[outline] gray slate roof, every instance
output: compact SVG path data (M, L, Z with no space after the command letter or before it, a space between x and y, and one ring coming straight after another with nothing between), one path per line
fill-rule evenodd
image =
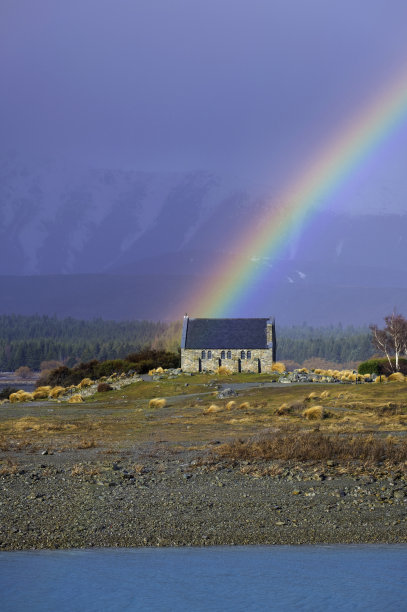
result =
M185 343L184 347L187 349L267 349L267 324L270 319L264 318L239 318L233 319L189 318L186 333Z

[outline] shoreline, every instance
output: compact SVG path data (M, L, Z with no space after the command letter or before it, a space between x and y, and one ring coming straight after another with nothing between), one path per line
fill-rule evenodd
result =
M396 467L378 466L369 470L356 464L346 469L338 465L267 462L216 462L189 452L173 455L165 448L155 447L143 456L132 456L128 453L107 454L99 450L14 457L8 473L1 474L0 525L0 550L70 549L124 547L268 545L283 545L407 543L407 474Z

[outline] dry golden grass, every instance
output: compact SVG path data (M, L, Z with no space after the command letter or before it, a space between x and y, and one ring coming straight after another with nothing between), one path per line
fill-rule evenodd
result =
M81 395L80 394L76 394L69 398L68 403L81 403L84 401Z
M243 402L239 405L239 409L244 410L246 410L250 409L250 403L248 402Z
M55 399L61 397L66 391L66 389L64 387L60 386L56 386L51 389L49 393L49 397Z
M286 370L285 364L281 362L274 362L272 365L272 370L273 372L284 373Z
M17 473L19 469L18 464L14 461L13 460L8 458L5 463L0 468L0 476L4 476L13 475Z
M390 374L388 377L388 381L391 382L405 382L406 378L401 372L397 372Z
M301 413L304 409L305 405L303 401L297 401L295 402L286 402L282 404L275 410L275 414L282 416L297 414Z
M231 374L232 373L230 369L225 366L219 366L217 370L217 374L220 375L226 375L226 376Z
M316 405L305 409L302 413L302 416L308 420L319 420L323 419L326 415L325 411L323 407L324 406Z
M71 475L74 476L95 476L100 474L100 468L96 466L88 466L81 463L76 463L73 467L71 471Z
M330 393L328 390L323 391L320 395L320 398L323 399L327 399L329 397Z
M11 403L17 403L24 402L33 401L34 399L33 393L30 393L23 390L20 390L16 392L11 394L10 393L9 399Z
M203 414L207 414L216 413L223 411L223 407L215 404L211 404L210 406L205 409L204 408Z
M152 376L156 374L162 374L166 371L160 366L158 367L153 369L148 372L148 375Z
M231 401L227 402L226 407L227 410L231 410L235 409L237 405L235 401L233 400L229 400Z
M240 439L221 445L214 451L214 455L218 458L233 460L268 460L272 459L306 461L332 459L350 461L357 459L363 461L388 461L395 464L407 461L407 440L393 437L381 439L369 434L360 434L353 436L347 436L324 433L320 431L300 431L296 428L279 429L281 428L244 440Z
M315 392L311 392L306 398L307 402L308 401L314 400L318 398L318 394Z
M387 381L387 377L384 375L380 375L382 376L377 376L377 377L374 382L376 383L385 382Z
M165 407L167 402L165 398L152 398L149 402L149 408L153 409L160 409Z
M87 449L94 448L97 446L96 441L92 438L90 439L83 439L79 441L76 447L78 449Z
M33 393L33 397L35 400L40 399L47 399L49 395L51 388L51 386L39 386Z
M78 386L81 389L89 387L93 384L93 381L89 378L86 378L82 379Z

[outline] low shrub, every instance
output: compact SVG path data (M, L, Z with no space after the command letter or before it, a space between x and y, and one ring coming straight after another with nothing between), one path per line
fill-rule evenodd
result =
M113 390L113 387L109 384L105 382L103 382L98 385L97 390L99 393L108 392Z
M227 402L226 407L227 410L231 410L235 409L237 405L235 401L233 400L229 400L231 401Z
M18 389L13 387L7 386L0 390L0 400L5 399L9 399L10 395L18 392Z
M272 371L280 373L284 373L286 371L286 367L284 363L280 362L274 362L272 365Z
M395 359L391 357L391 367L387 358L383 358L379 359L372 359L361 363L358 368L358 374L383 374L387 376L392 373L396 371ZM399 370L402 374L407 375L407 358L399 358Z

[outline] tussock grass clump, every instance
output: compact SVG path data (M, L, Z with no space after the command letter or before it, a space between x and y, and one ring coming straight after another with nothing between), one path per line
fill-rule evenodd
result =
M376 380L375 378L375 383L385 382L387 381L387 377L384 375L380 375L382 376L377 376Z
M0 467L0 476L7 476L16 474L18 472L19 468L17 463L10 459L6 459L8 460Z
M76 394L69 398L68 403L80 403L84 401L81 395L80 394Z
M93 381L89 378L83 378L78 385L79 388L81 389L89 387L93 384Z
M9 400L11 403L15 403L33 401L34 399L33 393L30 393L23 390L20 390L14 393L13 393L9 396Z
M326 412L323 407L324 406L316 405L305 409L302 413L302 416L308 420L320 420L326 417L327 416Z
M387 380L390 382L405 382L406 378L401 372L396 372L389 375Z
M320 398L323 399L327 399L329 397L330 393L330 392L326 390L324 391L320 394Z
M285 403L281 404L275 411L275 415L276 414L280 416L285 416L291 414L301 413L304 410L305 406L304 402L300 401L295 401L297 402Z
M223 409L224 408L220 406L215 404L211 404L210 406L205 409L204 409L203 413L206 414L221 412Z
M71 475L74 476L95 476L99 474L100 474L100 468L99 468L95 466L88 466L81 463L76 463L73 467L71 471Z
M229 400L231 401L227 402L226 407L227 410L231 410L235 409L237 405L235 401L233 400Z
M281 362L274 362L271 369L272 371L280 373L284 373L286 370L285 364Z
M243 410L247 410L250 409L250 403L246 401L247 402L243 402L239 405L239 409Z
M76 447L78 449L87 449L94 448L97 446L96 441L92 438L90 439L83 439L79 441Z
M47 399L51 390L51 386L39 386L41 387L37 387L33 393L33 397L35 400L40 399Z
M318 398L318 394L315 392L311 392L306 398L307 402L308 401L314 400Z
M230 369L225 366L219 366L217 370L217 374L220 375L230 375L231 373Z
M64 394L66 390L64 387L60 386L55 386L57 387L52 388L49 393L49 397L53 399L57 399L58 398Z
M298 431L298 429L290 428L283 429L279 428L245 440L240 439L219 446L213 451L217 458L232 460L277 460L318 461L330 459L345 461L388 461L394 463L399 463L407 460L407 439L397 439L393 437L379 438L369 434L362 434L351 436L342 436L338 434L323 433L318 430L310 431Z
M165 373L165 371L161 366L157 366L159 367L151 369L148 371L148 375L152 376L156 374L161 374Z
M149 402L149 408L160 409L165 407L167 402L165 398L152 398Z

